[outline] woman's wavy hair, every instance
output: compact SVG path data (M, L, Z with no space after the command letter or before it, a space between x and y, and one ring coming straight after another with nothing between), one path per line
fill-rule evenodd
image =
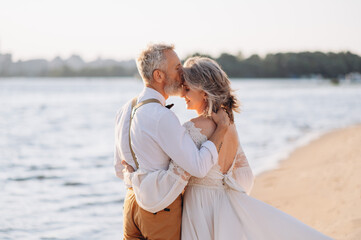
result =
M234 118L233 111L240 112L240 104L234 92L230 86L230 81L226 73L222 69L217 62L209 58L205 57L191 57L185 61L184 66L184 79L189 86L189 87L204 91L207 96L206 102L206 106L203 113L204 116L211 116L212 111L217 112L220 108L224 108L227 112L229 116L232 123L234 122Z

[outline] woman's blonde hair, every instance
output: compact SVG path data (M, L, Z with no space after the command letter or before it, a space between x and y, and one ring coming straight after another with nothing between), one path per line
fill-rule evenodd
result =
M198 90L202 90L206 93L207 97L206 102L206 106L203 113L204 116L211 116L212 111L217 112L220 108L224 108L227 112L232 122L234 121L233 111L240 112L240 105L238 100L236 96L230 86L230 81L227 75L221 68L218 63L211 59L206 57L191 57L185 61L184 66L184 79L189 86L190 87Z

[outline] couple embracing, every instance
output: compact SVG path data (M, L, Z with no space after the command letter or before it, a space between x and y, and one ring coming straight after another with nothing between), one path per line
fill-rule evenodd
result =
M124 216L123 227L124 239L183 239L187 240L236 239L331 239L279 210L248 195L252 187L254 178L238 139L238 134L235 126L233 113L239 111L238 101L230 86L230 82L226 74L214 60L201 57L190 58L182 65L172 45L153 44L143 51L137 59L137 67L145 85L143 91L135 98L126 103L117 114L115 132L115 167L117 176L123 179L128 189L124 202ZM181 125L177 117L166 105L166 98L177 95L184 98L188 108L196 111L199 116Z

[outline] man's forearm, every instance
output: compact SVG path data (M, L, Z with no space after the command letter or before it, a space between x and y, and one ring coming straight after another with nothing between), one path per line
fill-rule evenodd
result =
M215 145L217 149L218 153L219 153L222 146L224 137L228 129L228 126L224 126L218 125L215 131L209 140L213 142Z

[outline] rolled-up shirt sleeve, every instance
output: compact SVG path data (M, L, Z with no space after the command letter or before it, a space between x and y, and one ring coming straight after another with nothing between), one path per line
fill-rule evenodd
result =
M121 163L122 159L121 158L121 154L118 142L119 142L119 130L118 123L120 118L122 114L122 110L120 110L117 114L115 122L115 131L114 142L115 140L114 149L114 165L116 176L122 179L124 178L123 175L123 171L124 167Z
M173 112L170 111L160 117L157 127L157 131L159 139L158 143L163 150L172 160L186 171L193 176L200 178L204 177L213 166L217 163L218 153L216 148L213 142L207 141L203 143L199 150L196 145L185 129L180 123L178 119Z
M124 166L121 164L121 160L122 161L118 150L116 146L115 148L114 161L114 165L116 176L121 179L123 179L124 178L123 173Z

